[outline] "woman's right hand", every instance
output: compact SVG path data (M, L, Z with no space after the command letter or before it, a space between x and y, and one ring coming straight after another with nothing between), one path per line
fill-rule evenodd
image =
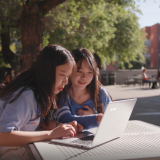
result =
M50 136L49 134L50 138L51 139L66 138L70 138L75 136L76 135L76 131L74 127L70 124L59 124L61 125L57 125L59 126L50 131Z

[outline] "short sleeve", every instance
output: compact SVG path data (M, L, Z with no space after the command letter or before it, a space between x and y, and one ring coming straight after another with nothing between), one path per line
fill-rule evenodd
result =
M35 101L33 101L33 99L26 95L22 93L14 102L6 104L6 105L1 115L0 120L0 132L10 132L16 130L21 130L32 118L36 118L35 111L34 109L36 104L35 105Z
M110 96L109 95L106 90L102 87L100 87L99 92L99 96L100 100L103 104L104 108L103 106L103 112L104 112L108 103L111 102Z

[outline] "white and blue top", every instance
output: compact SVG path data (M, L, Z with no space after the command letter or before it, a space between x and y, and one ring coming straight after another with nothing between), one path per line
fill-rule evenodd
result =
M37 103L34 96L33 91L30 89L26 90L14 101L15 102L9 103L12 98L17 94L19 90L16 91L11 97L4 101L0 99L0 132L11 132L15 130L16 131L35 131L38 126L40 122L40 118L36 118L37 116ZM0 152L7 149L12 147L0 147Z
M83 126L83 129L88 129L93 128L98 126L96 119L96 117L98 114L89 115L85 116L78 116L77 113L78 109L83 108L81 109L85 109L83 110L87 109L82 106L88 105L94 112L94 102L93 98L92 98L80 105L76 103L70 95L68 95L68 99L66 99L65 104L64 101L64 95L66 94L63 94L61 99L63 100L60 102L60 106L64 103L64 105L60 108L57 111L55 115L55 119L61 123L68 123L72 121L76 121ZM104 112L107 105L111 100L106 90L102 87L100 87L99 92L99 96L100 100L104 107L103 108L103 112Z
M38 127L40 120L40 118L36 118L37 116L37 103L34 96L33 91L30 89L26 90L14 101L15 102L9 103L12 98L17 94L19 90L14 93L10 98L4 101L0 99L0 132L10 132L15 130L20 131L36 131L34 130Z

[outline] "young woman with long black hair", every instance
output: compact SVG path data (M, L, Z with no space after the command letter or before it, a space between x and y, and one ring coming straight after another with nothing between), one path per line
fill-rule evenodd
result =
M82 126L77 124L76 122L72 122L69 124L59 124L57 127L57 122L53 121L52 124L52 130L42 131L38 131L34 132L39 125L40 121L40 116L42 120L47 114L51 107L57 108L56 101L56 94L63 90L64 86L68 83L68 80L72 73L72 70L74 67L75 62L70 52L61 46L57 45L49 45L41 51L36 60L33 64L30 69L22 73L17 77L3 89L0 93L0 155L0 159L6 159L11 157L18 156L18 152L15 156L16 151L17 151L21 148L12 146L21 146L33 142L54 139L54 138L73 137L77 131L82 131ZM11 152L14 151L14 154Z

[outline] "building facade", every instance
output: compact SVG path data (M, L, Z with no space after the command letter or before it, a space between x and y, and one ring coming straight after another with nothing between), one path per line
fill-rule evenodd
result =
M146 38L148 39L146 40L145 44L147 47L147 51L148 52L144 53L144 57L146 58L146 62L150 67L151 68L153 69L160 68L160 24L158 23L154 25L149 27L145 27L145 30L147 34Z

